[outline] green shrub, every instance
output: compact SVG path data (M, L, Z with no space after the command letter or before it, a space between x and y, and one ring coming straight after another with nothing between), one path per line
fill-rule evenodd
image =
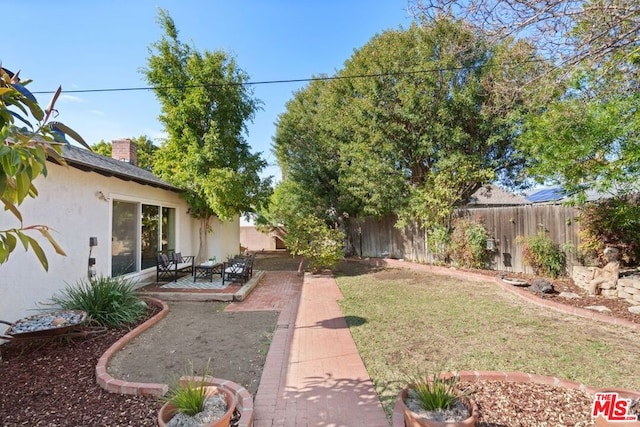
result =
M579 218L580 226L581 243L579 249L585 264L597 264L598 259L603 265L607 262L604 258L604 249L608 246L613 246L620 250L620 261L626 265L636 265L640 263L640 218L640 204L637 199L620 197L608 199L593 203L589 203L582 206Z
M515 242L522 244L522 254L524 262L533 268L535 274L555 278L563 274L565 267L565 258L564 254L554 242L545 234L544 230L540 230L536 235L527 237L519 236Z
M451 237L446 227L439 225L435 225L427 232L427 246L437 264L447 263L449 261L450 239Z
M82 279L74 285L67 285L60 295L52 297L52 301L64 309L75 310L82 310L87 312L87 317L100 325L111 327L118 327L137 322L145 315L147 306L145 302L139 298L131 282L123 278L96 277L88 280Z
M291 254L305 257L312 271L317 272L323 269L331 269L343 258L343 249L344 233L337 229L327 226L323 220L312 215L294 217L287 226L287 234L285 238L285 243Z
M450 255L452 260L459 265L466 268L486 268L489 264L490 259L492 252L486 249L487 240L490 236L485 228L482 224L463 218L459 218L453 222L453 230L450 241Z

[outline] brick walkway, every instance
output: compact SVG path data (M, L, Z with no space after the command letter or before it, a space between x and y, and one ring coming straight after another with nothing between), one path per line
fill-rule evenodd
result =
M337 303L342 296L335 280L330 277L307 275L300 277L294 272L269 272L244 302L230 304L226 310L235 311L278 310L280 314L275 333L267 357L258 391L254 400L256 427L286 426L350 426L389 427L387 419Z

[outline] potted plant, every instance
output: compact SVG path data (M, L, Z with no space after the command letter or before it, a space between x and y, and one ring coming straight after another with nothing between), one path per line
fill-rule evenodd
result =
M201 377L195 375L191 364L191 373L180 378L164 397L165 403L160 409L158 415L158 423L160 427L176 425L195 425L209 427L225 427L229 426L231 418L236 406L235 394L223 387L211 386L205 381L207 369Z
M458 376L439 376L434 374L433 376L423 375L418 375L409 378L409 382L400 392L398 400L403 413L406 427L463 427L474 426L478 423L479 414L477 404L465 394L458 389Z

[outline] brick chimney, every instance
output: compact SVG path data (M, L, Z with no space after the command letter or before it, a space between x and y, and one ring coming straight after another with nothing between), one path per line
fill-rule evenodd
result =
M112 158L117 160L126 162L137 166L137 144L127 137L122 139L117 139L112 141Z

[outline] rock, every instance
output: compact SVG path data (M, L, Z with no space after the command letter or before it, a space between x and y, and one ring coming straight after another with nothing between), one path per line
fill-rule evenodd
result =
M528 282L526 280L518 278L508 277L501 277L502 281L508 284L510 284L516 286L528 286Z
M570 299L578 299L582 298L581 296L575 293L571 292L561 292L558 296L563 298Z
M586 309L588 309L600 312L611 312L611 311L608 307L604 306L587 306Z
M529 289L530 291L540 293L550 293L554 292L553 284L547 280L539 278L534 278Z
M65 318L61 317L58 317L54 319L51 322L53 326L58 326L63 325L67 323L67 321Z
M628 308L629 312L630 312L634 314L640 314L640 305L636 305Z

